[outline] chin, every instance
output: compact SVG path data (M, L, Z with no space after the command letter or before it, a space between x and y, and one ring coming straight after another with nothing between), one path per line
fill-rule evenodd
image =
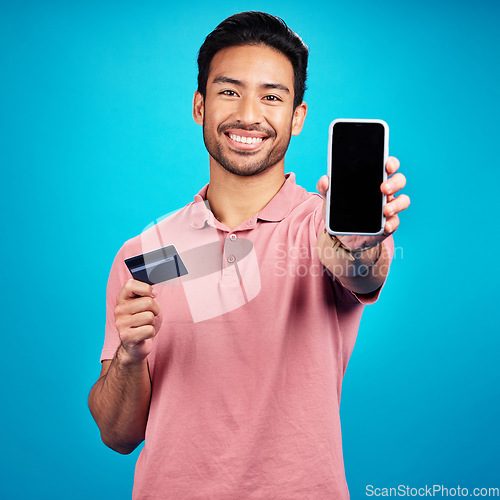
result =
M269 169L269 166L267 165L250 166L242 167L229 164L223 164L219 163L223 169L232 174L244 177L248 177L260 174Z

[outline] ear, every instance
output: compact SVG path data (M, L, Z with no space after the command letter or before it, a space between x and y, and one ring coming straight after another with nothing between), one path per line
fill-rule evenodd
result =
M303 102L299 105L298 105L294 111L292 122L292 135L299 135L302 129L307 113L307 103Z
M194 94L193 103L193 117L195 122L200 125L203 125L204 111L204 101L203 97L197 89Z

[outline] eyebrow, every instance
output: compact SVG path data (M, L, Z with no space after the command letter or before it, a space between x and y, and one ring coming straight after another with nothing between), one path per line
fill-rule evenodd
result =
M247 86L245 82L230 77L224 76L218 76L211 82L214 84L221 83L225 83L234 85L239 86L244 88ZM263 89L273 89L280 90L289 94L290 94L290 90L286 86L279 83L273 82L265 83L260 83L259 87Z

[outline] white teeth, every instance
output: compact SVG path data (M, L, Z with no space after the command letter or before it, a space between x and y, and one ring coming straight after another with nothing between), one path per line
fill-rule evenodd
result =
M256 144L262 142L264 139L261 137L252 137L240 136L232 134L229 134L229 137L234 141L246 144Z

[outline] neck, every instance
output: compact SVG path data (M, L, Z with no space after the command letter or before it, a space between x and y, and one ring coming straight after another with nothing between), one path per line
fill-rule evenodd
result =
M210 157L210 181L206 197L213 213L218 220L230 229L233 229L256 214L264 208L277 193L285 181L283 161L259 174L248 176L236 175L228 172Z

